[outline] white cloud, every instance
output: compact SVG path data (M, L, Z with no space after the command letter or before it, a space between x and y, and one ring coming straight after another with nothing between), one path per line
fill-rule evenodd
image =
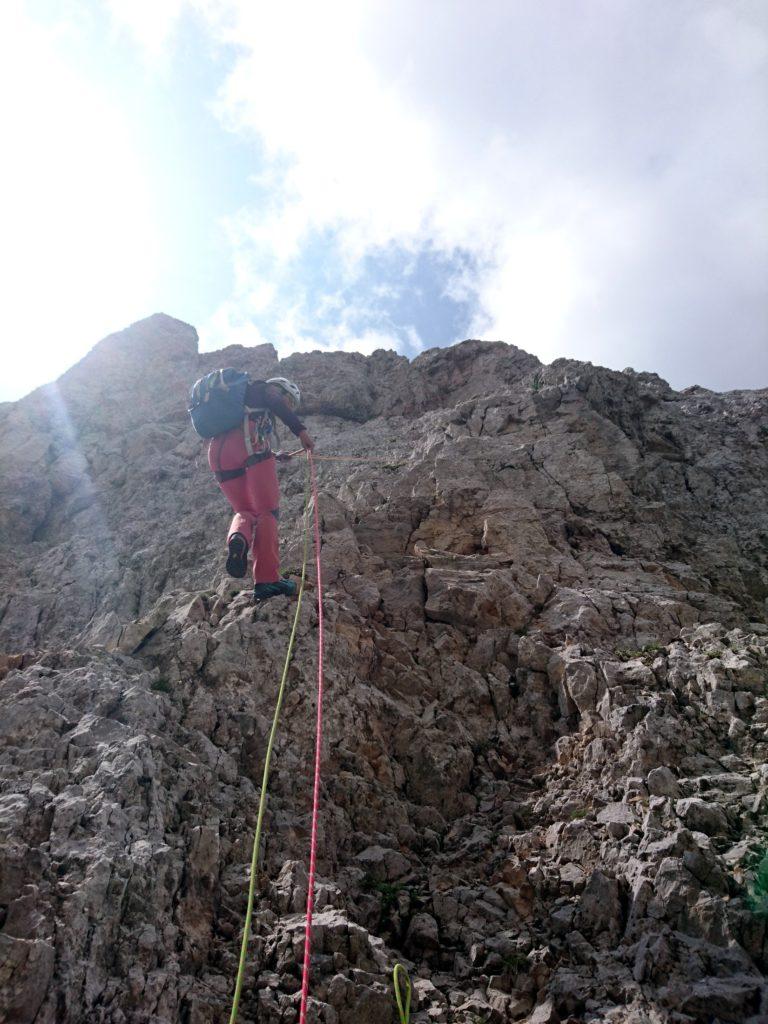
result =
M120 28L130 33L154 63L164 61L178 21L186 5L185 0L104 0L115 24Z
M242 0L192 0L218 46L231 46L234 56L216 105L228 128L263 145L268 163L260 178L266 200L240 212L234 234L238 285L222 316L236 319L248 307L270 314L291 347L314 335L296 320L301 304L297 265L310 240L331 231L341 285L354 281L365 255L396 245L403 251L468 252L475 269L462 268L445 292L478 300L475 333L516 342L548 360L558 354L659 369L680 385L690 381L690 365L710 383L734 384L734 351L756 352L768 329L764 279L768 263L765 218L768 145L763 128L766 110L766 7L756 0L713 0L705 5L633 0L619 5L603 0L575 6L554 0L485 0L480 5L446 4L438 0L257 4ZM153 30L150 8L130 4L136 35ZM765 361L747 354L746 380L768 371ZM168 38L168 18L179 6L168 0L157 34Z
M399 339L396 334L368 328L357 329L352 321L361 315L360 307L339 307L333 330L328 332L318 331L314 320L300 301L282 304L276 313L272 330L267 338L254 324L254 314L249 308L246 294L243 302L229 302L220 307L200 329L201 348L205 350L218 349L234 344L252 346L269 342L275 345L280 359L295 353L318 350L327 351L355 351L369 354L380 348L396 350L399 346ZM408 332L410 342L418 347L418 338L412 330ZM334 298L329 296L326 301L330 304Z
M285 265L315 229L335 230L352 274L363 254L392 242L414 249L427 242L448 252L459 246L476 256L477 273L456 283L458 290L474 287L480 300L475 332L514 341L549 359L560 353L651 366L670 334L678 334L683 361L726 328L729 278L742 282L732 301L749 301L759 315L756 269L766 271L766 231L754 227L765 192L766 148L758 134L766 61L764 22L758 5L714 3L705 7L596 3L577 12L556 2L525 4L486 3L481 10L441 4L287 4L269 9L227 4L228 28L215 21L221 37L237 42L241 52L220 96L221 111L235 129L257 135L286 168L279 200L265 217L243 212L255 242ZM719 365L709 350L703 361Z
M271 342L270 338L264 337L246 311L233 304L226 304L214 312L199 332L202 350L220 349L231 345L254 346Z

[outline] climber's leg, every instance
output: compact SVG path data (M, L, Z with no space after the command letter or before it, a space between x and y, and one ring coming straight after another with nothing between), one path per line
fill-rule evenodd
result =
M256 509L252 506L253 494L249 486L246 474L218 482L235 513L231 522L227 537L228 558L226 567L229 574L237 578L243 578L247 569L247 551L252 544L254 528L256 521ZM241 429L239 428L213 439L208 450L209 465L214 472L238 469L242 466L247 455Z
M265 583L276 582L279 578L279 534L277 516L277 509L257 514L254 535L253 564L253 575L255 583Z
M233 531L231 529L228 537L227 548L228 555L226 563L226 570L229 575L235 578L241 578L245 577L247 570L247 559L249 546L245 535L239 530Z
M279 489L274 458L268 458L248 468L246 476L249 490L249 506L255 513L253 552L253 577L256 584L277 582L279 578L279 535L278 526L279 504Z

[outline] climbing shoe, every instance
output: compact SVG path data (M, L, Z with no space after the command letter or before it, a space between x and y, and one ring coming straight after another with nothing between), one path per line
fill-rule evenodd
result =
M228 556L226 564L226 570L229 575L235 578L242 578L246 575L248 546L245 537L239 533L235 533L229 538L228 545Z
M298 586L294 581L287 579L282 579L278 581L267 583L255 583L253 593L255 602L260 603L270 598L278 596L294 597L298 592Z

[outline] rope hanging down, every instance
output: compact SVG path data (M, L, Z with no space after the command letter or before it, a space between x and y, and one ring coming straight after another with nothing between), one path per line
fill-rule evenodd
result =
M321 556L317 482L314 460L311 451L307 451L307 458L309 465L313 504L314 536L315 547L318 624L318 671L316 737L311 838L305 932L304 955L299 1024L306 1024L306 1013L310 973L311 935L314 895L320 786L322 725L324 638L322 594Z
M342 461L346 462L385 463L393 467L401 466L405 464L403 460L397 461L390 457L363 456L341 455L312 455L313 461ZM300 448L290 452L281 453L276 456L279 461L285 461L299 455L303 455L305 450Z
M311 478L308 472L305 490L304 517L304 545L300 584L294 618L285 659L273 720L266 751L255 835L253 844L247 907L234 995L229 1024L236 1024L244 974L254 901L258 862L270 771L272 753L280 717L289 666L291 661L305 584L308 559L309 524L308 517Z
M317 481L314 459L311 451L306 451L308 471L304 505L304 542L300 584L296 607L266 751L256 828L253 845L247 907L234 995L229 1024L236 1024L241 995L254 900L259 854L273 748L278 726L306 581L309 529L308 518L310 491L312 497L317 589L318 633L318 680L312 817L304 950L299 1024L306 1024L311 958L311 940L318 831L322 743L322 722L324 639L320 532ZM410 1024L412 988L408 973L401 963L396 963L393 972L393 983L400 1024Z

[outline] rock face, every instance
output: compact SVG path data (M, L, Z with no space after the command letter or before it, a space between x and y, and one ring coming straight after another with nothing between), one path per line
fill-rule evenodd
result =
M301 354L279 362L272 346L199 354L193 328L157 315L107 339L56 383L0 410L0 767L0 1018L15 1023L208 1024L228 1020L265 748L290 621L285 604L252 608L248 595L224 575L222 551L228 511L185 413L187 387L220 364L295 378L306 393L307 420L321 453L376 460L320 462L328 686L310 1020L326 1024L388 1024L395 1019L390 970L399 959L414 980L414 1022L763 1022L768 1016L766 920L749 903L749 882L764 841L768 792L768 392L673 391L658 376L559 360L547 367L513 346L471 341L409 360L395 355ZM317 622L311 602L304 604L270 787L264 858L240 1019L268 1024L297 1022L311 791ZM282 469L284 565L301 560L304 466L297 461Z

